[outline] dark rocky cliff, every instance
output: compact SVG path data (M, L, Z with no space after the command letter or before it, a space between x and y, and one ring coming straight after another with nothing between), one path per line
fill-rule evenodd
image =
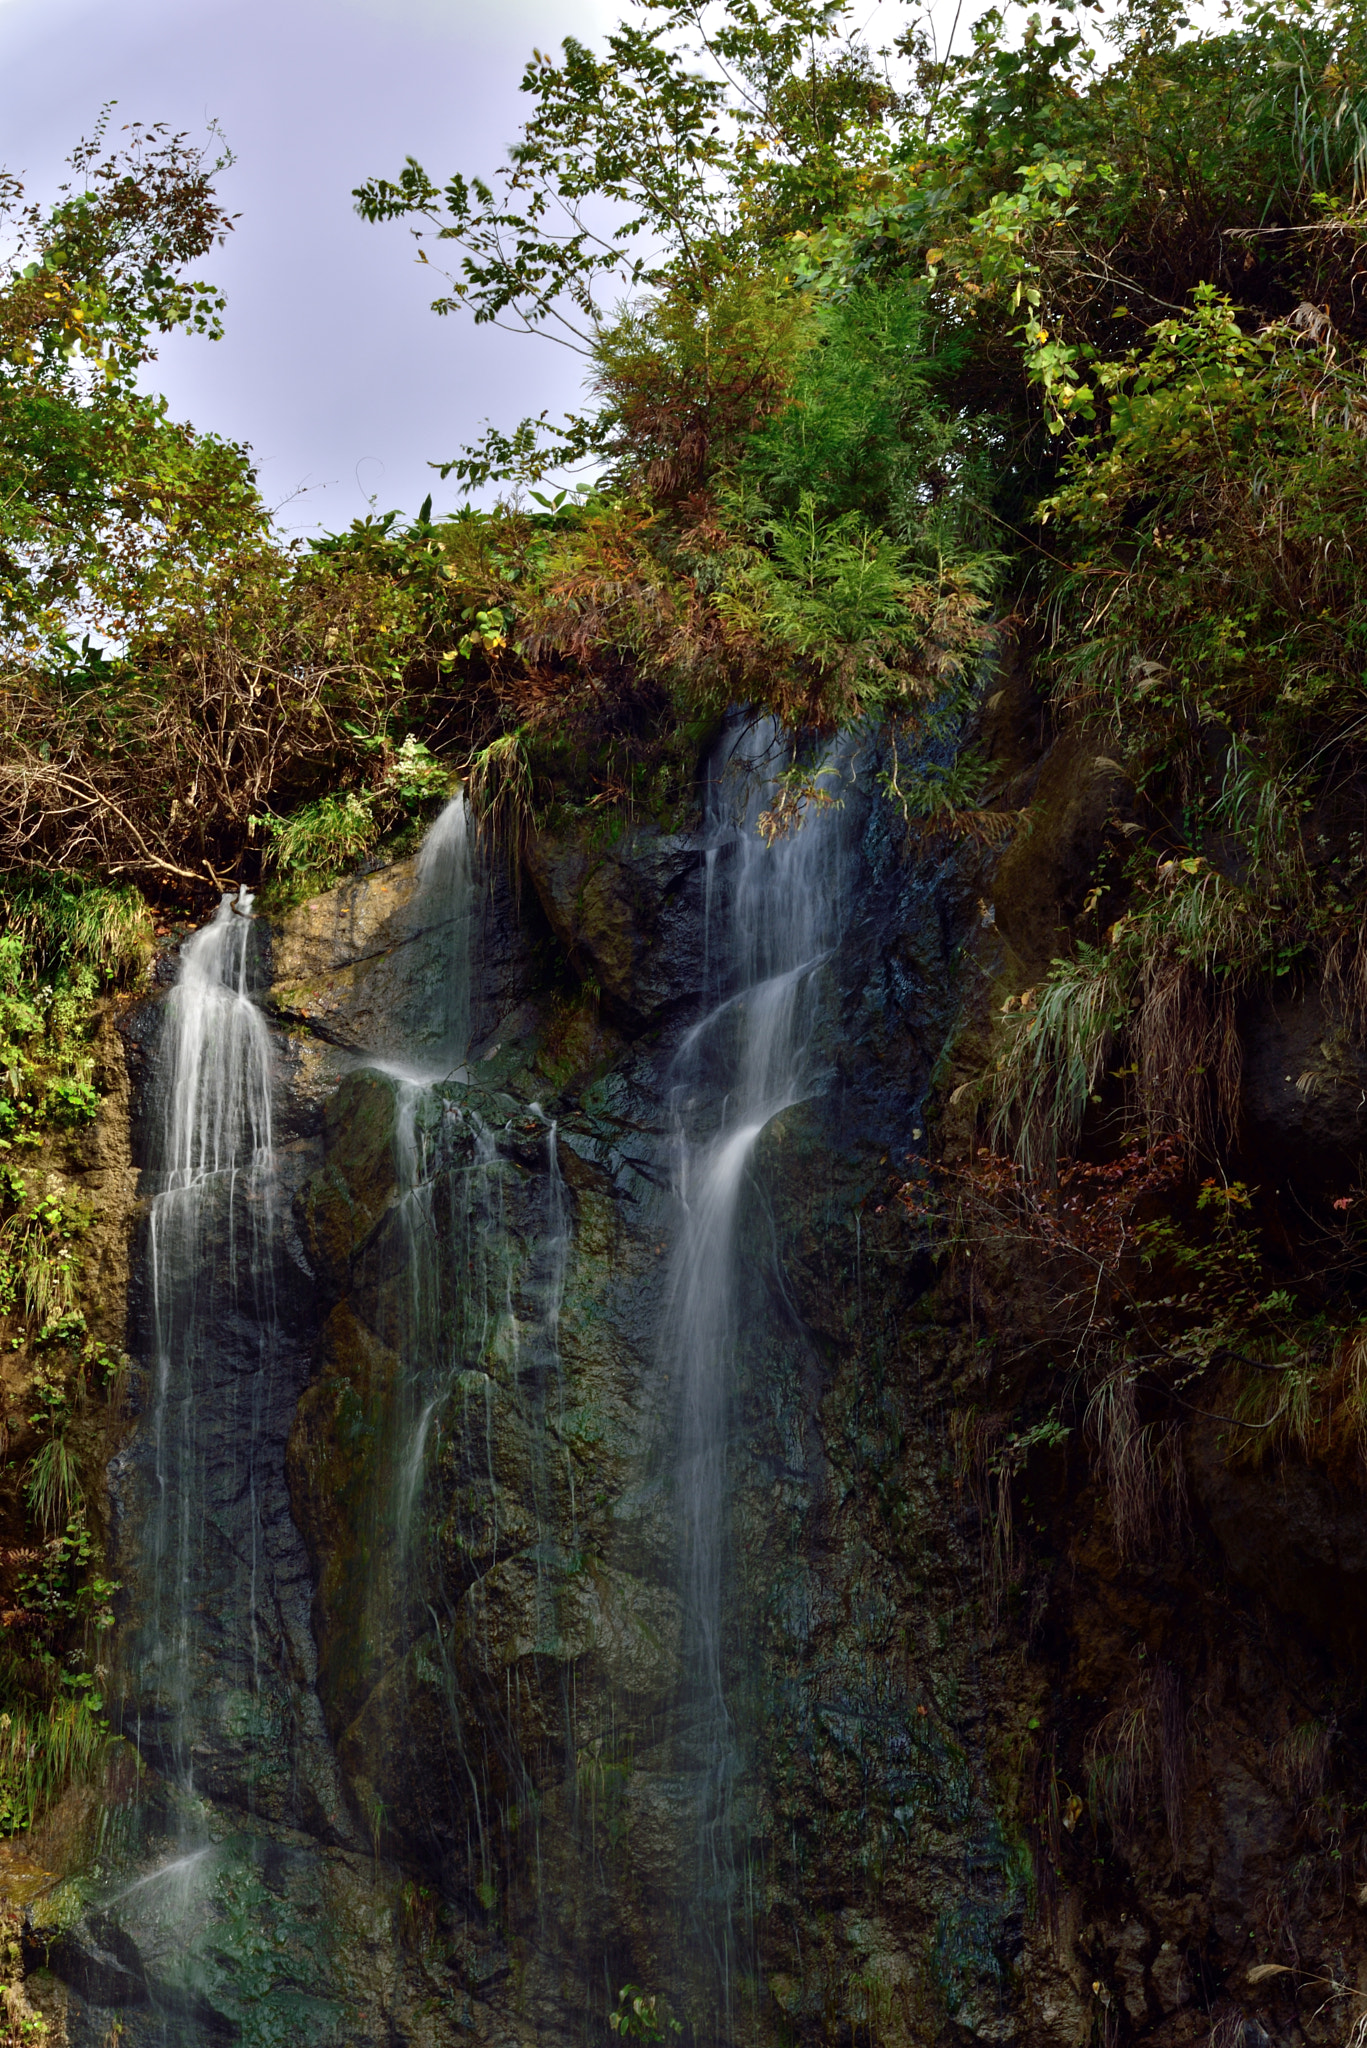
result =
M992 874L987 858L920 840L868 795L847 820L849 915L824 973L820 1088L765 1129L741 1202L745 1262L722 1649L740 1766L728 1799L732 2010L708 2006L676 1702L682 1644L668 1478L673 1405L658 1338L668 1233L667 1072L701 999L703 865L697 842L648 830L551 834L530 846L519 892L496 870L485 893L471 1061L427 1096L401 1143L402 1077L362 1058L422 1041L440 938L415 921L411 863L360 878L280 920L269 936L291 1234L279 1270L291 1347L265 1433L277 1536L258 1614L222 1617L225 1635L259 1626L269 1682L198 1733L221 1855L188 1950L154 1899L119 1890L118 1859L166 1828L153 1775L112 1788L102 1835L71 1803L33 1852L71 1875L28 1907L34 1940L61 1981L71 2042L136 2041L601 2041L623 1983L666 1996L700 2038L823 2043L1344 2042L1367 1971L1358 1746L1367 1511L1355 1471L1298 1457L1234 1463L1207 1397L1182 1437L1179 1474L1144 1544L1123 1541L1078 1413L1040 1400L1041 1372L1064 1392L1071 1362L1037 1263L991 1241L944 1254L919 1233L897 1193L927 1152L965 1150L965 1088L990 1060L992 999L1040 967L1126 805L1113 763L1074 740L1019 768L1044 812ZM1349 1094L1278 1099L1261 1072L1291 1039L1323 1044L1307 1004L1249 1018L1249 1146L1275 1143L1290 1175L1326 1141L1355 1151ZM137 1427L115 1470L116 1563L137 1584ZM431 1162L429 1205L416 1222L400 1170L405 1142ZM432 1469L416 1522L402 1513L413 1429ZM128 1686L122 1729L157 1764ZM217 1505L224 1544L241 1543L240 1502Z

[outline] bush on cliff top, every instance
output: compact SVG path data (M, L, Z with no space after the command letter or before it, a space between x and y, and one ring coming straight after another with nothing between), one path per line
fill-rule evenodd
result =
M28 420L22 500L67 509L11 537L8 727L0 744L0 857L193 893L276 863L322 877L406 813L392 802L397 761L417 743L506 803L513 763L523 811L563 798L674 810L687 799L698 745L729 703L750 702L798 733L872 721L895 734L898 792L912 817L1001 816L990 774L902 767L963 726L996 613L1035 649L1055 717L1103 728L1138 788L1142 833L1111 853L1094 895L1150 1117L1215 1143L1227 1104L1161 1098L1158 1078L1242 989L1315 972L1350 999L1367 981L1352 914L1364 852L1357 470L1367 413L1355 271L1367 160L1367 34L1358 9L1260 5L1210 31L1193 30L1172 0L1138 0L1092 31L1071 4L1010 34L999 12L982 16L964 53L938 64L910 31L887 53L867 48L843 5L650 2L595 54L575 43L528 66L529 117L500 183L432 179L416 163L357 192L365 216L413 224L448 282L438 310L560 333L584 352L589 407L558 429L530 419L444 465L467 482L500 478L512 500L491 512L370 518L301 550L271 537L244 460L141 412L125 366L146 360L159 327L216 319L212 295L186 272L223 230L207 162L182 142L147 137L122 157L78 153L79 187L48 212L20 208L27 246L0 293L7 399ZM118 415L95 496L70 490L69 443ZM131 487L161 447L176 454L159 512ZM82 615L116 632L117 656L62 639ZM545 494L557 462L593 460L594 485Z

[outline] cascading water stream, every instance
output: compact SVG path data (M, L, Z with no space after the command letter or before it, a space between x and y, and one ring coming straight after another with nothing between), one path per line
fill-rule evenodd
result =
M675 1130L675 1187L682 1218L667 1285L665 1358L679 1406L678 1484L685 1628L684 1760L696 1790L699 1869L694 1943L709 1951L719 2038L730 2041L736 1876L732 1808L739 1747L728 1704L724 1632L731 1413L740 1342L743 1194L757 1142L773 1119L808 1095L815 1081L812 1042L819 1011L821 970L839 935L839 806L829 802L808 805L796 828L769 844L756 827L771 791L767 765L780 754L780 735L766 724L746 729L710 778L706 822L705 951L712 1007L685 1036L674 1063L670 1098Z
M432 1005L348 1085L380 1144L376 1222L352 1252L335 1327L355 1362L346 1443L365 1477L346 1498L347 1545L357 1561L329 1682L348 1687L343 1739L359 1836L378 1861L414 1845L451 1874L452 1898L473 1899L477 1952L497 1949L499 1901L533 1899L547 1969L568 1920L592 1944L600 1902L608 1999L629 1968L616 1903L633 1748L660 1744L655 1772L685 1863L676 1893L684 2009L699 2047L739 2034L731 1990L747 1967L741 1910L746 1728L736 1685L729 1529L735 1387L747 1368L751 1292L761 1267L744 1241L756 1148L773 1120L821 1086L823 971L841 934L839 806L816 803L788 835L768 844L757 818L771 796L782 736L758 727L734 743L708 787L703 882L706 1014L685 1035L668 1071L679 1229L668 1270L659 1363L676 1407L679 1601L661 1585L658 1628L637 1552L596 1557L601 1499L581 1490L587 1428L601 1428L583 1382L583 1292L571 1216L583 1199L557 1114L469 1060L482 873L459 797L440 816L420 852L407 919ZM173 1790L168 1824L149 1806L146 1863L104 1902L137 1927L171 1980L207 1911L251 1851L230 1843L229 1811L296 1826L293 1790L253 1804L273 1742L283 1777L312 1749L295 1731L287 1757L278 1727L305 1712L288 1691L294 1671L317 1712L302 1641L314 1580L297 1573L300 1625L283 1619L280 1563L290 1525L284 1456L308 1359L292 1333L311 1299L290 1294L292 1152L274 1149L266 1017L252 1000L251 897L225 898L211 924L185 944L160 1043L158 1139L148 1239L148 1402L131 1459L127 1547L139 1552L125 1726ZM656 1655L669 1673L680 1610L684 1676L671 1717L672 1675L660 1678L653 1734L635 1729L637 1673ZM199 2022L167 2003L158 2048L199 2048ZM563 1817L599 1773L608 1820Z
M423 1787L433 1832L445 1839L468 1830L470 1861L486 1886L497 1874L488 1760L466 1749L467 1703L452 1658L460 1603L447 1584L441 1545L464 1541L458 1520L432 1504L436 1475L461 1469L477 1488L486 1475L494 1519L488 1565L495 1572L501 1560L493 1434L498 1401L541 1417L533 1436L543 1436L547 1390L559 1384L558 1319L568 1246L569 1219L553 1124L534 1103L518 1121L516 1150L523 1153L529 1134L545 1133L547 1214L525 1238L508 1212L519 1178L505 1151L492 1099L475 1089L467 1062L472 1008L472 954L482 879L463 798L457 796L432 825L419 856L411 926L441 936L442 973L435 994L440 1026L425 1034L421 1065L377 1061L393 1092L396 1201L360 1285L376 1289L378 1330L398 1362L383 1421L385 1475L371 1500L368 1639L392 1658L406 1641L421 1645L381 1686L386 1741L410 1743L412 1722L431 1712L430 1690L435 1681L447 1722L451 1781ZM509 1715L497 1771L529 1809L534 1793ZM554 1636L553 1604L538 1597L540 1634ZM540 1521L547 1484L540 1466L530 1475ZM539 1541L530 1553L539 1585L545 1567Z
M196 1754L212 1703L206 1695L205 1670L254 1694L260 1684L258 1610L262 1556L258 1498L256 1406L273 1357L276 1322L272 1271L279 1225L270 1093L271 1062L266 1022L247 990L252 897L224 897L213 921L187 941L169 1003L160 1066L161 1142L148 1228L152 1337L151 1451L155 1485L144 1536L150 1598L143 1634L138 1740L156 1751L163 1770L180 1793L194 1793ZM226 1332L237 1347L233 1385L240 1413L229 1437L236 1447L234 1471L212 1470L205 1407L210 1355L221 1354ZM218 1623L233 1602L248 1615L253 1670L224 1673ZM214 1543L216 1510L225 1491L247 1497L247 1545ZM216 1417L215 1445L229 1436Z
M412 918L415 929L440 934L442 971L436 992L435 1070L385 1063L395 1093L394 1161L398 1195L397 1213L404 1273L393 1335L404 1364L395 1429L394 1490L390 1512L399 1558L409 1553L421 1502L431 1435L450 1390L451 1361L441 1335L441 1235L435 1204L446 1163L448 1115L473 1130L477 1159L492 1148L481 1145L482 1126L443 1103L436 1091L444 1080L464 1081L471 1022L472 939L478 882L468 809L463 793L456 794L433 822L419 850Z
M463 792L449 801L425 835L418 855L414 923L439 935L445 970L437 992L436 1049L449 1069L460 1068L467 1054L471 1029L472 957L476 910L477 874L469 811Z
M334 1843L357 1841L318 1699L310 1563L290 1508L286 1449L310 1362L298 1338L313 1301L292 1232L289 1176L299 1163L277 1139L271 1099L279 1082L266 1018L252 996L265 963L250 894L240 890L186 943L165 1005L149 1096L148 1219L137 1347L146 1362L140 1422L110 1462L110 1556L129 1601L110 1691L118 1726L152 1768L109 1808L90 1900L138 1958L139 2040L149 2048L198 2048L227 2036L253 2039L244 2016L262 2014L268 2038L288 2038L285 2008L319 2009L315 1992L244 1977L235 1954L245 1898L255 1899L248 1919L274 1912L278 1897L259 1883L257 1860L272 1829L319 1816Z

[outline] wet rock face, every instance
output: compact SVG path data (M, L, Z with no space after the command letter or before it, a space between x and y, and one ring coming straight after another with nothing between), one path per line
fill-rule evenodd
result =
M440 1045L445 1022L440 990L449 972L450 933L439 907L423 900L417 858L399 862L319 895L278 921L271 934L269 1004L277 1016L299 1029L292 1050L305 1092L319 1105L344 1067L323 1048L374 1057L388 1055L419 1059ZM478 1046L538 980L536 950L544 938L504 868L495 868L481 894L474 945L480 968L473 987L472 1041Z
M996 870L992 892L1000 926L1028 976L1042 975L1067 941L1066 933L1095 874L1098 858L1107 842L1123 844L1122 829L1134 816L1134 789L1124 769L1108 750L1104 732L1081 730L1056 738L1037 762L1019 777L1023 787L1011 789L1014 800L1032 803L1032 829L1015 837Z
M295 1512L314 1559L320 1696L356 1813L373 1814L386 1850L463 1910L471 1940L510 1943L518 1983L488 1990L496 2009L535 2015L545 2041L604 2024L603 1983L647 1982L687 2011L717 1909L698 1861L696 1767L679 1720L681 1629L673 1458L675 1395L661 1366L662 1285L675 1218L666 1193L671 1046L696 1010L702 963L698 852L642 834L608 849L538 845L529 863L542 904L573 962L599 988L608 1026L567 1030L560 997L531 988L492 1036L492 1061L428 1098L426 1210L417 1217L397 1167L402 1096L385 1076L353 1074L326 1104L322 1163L299 1190L295 1215L327 1308L316 1378L300 1404L288 1459ZM742 1203L744 1366L735 1394L724 1652L737 1739L729 1863L766 1869L769 1904L745 1925L731 1899L736 1991L756 2024L816 2041L844 2024L923 2028L938 2010L985 2039L1010 2034L1005 1988L1021 1937L1017 1889L983 1764L977 1677L954 1625L968 1555L937 1502L939 1451L924 1441L923 1410L942 1399L940 1353L919 1361L902 1322L927 1278L862 1237L861 1211L921 1140L916 1110L949 1022L947 961L966 902L954 876L911 866L886 814L864 802L850 833L850 881L860 907L825 970L817 1094L766 1131ZM550 1289L545 1256L563 1204L564 1272ZM700 2039L739 2027L693 2007ZM916 1569L889 1577L910 1536ZM427 1447L420 1491L412 1492L417 1443Z
M65 1987L70 2042L97 2048L118 2013L129 2043L564 2044L600 2039L622 1985L665 1996L695 2043L1063 2047L1203 2044L1249 1959L1250 1901L1291 1895L1319 1741L1291 1697L1324 1698L1325 1670L1352 1666L1366 1546L1354 1497L1326 1473L1238 1471L1194 1437L1188 1521L1141 1571L1118 1561L1078 1429L1021 1457L1013 1498L1031 1544L1015 1593L992 1594L1002 1501L976 1501L946 1419L986 1398L980 1312L1018 1276L984 1271L955 1294L894 1198L924 1140L923 1102L976 974L963 950L982 910L958 857L938 859L864 788L842 814L841 936L820 965L808 1093L765 1123L737 1196L735 1373L729 1400L719 1633L731 1745L720 1766L701 1755L681 1550L680 1390L669 1374L672 1100L704 987L704 863L698 842L647 832L539 841L520 897L497 875L480 900L470 1061L420 1085L433 980L447 969L408 863L346 885L284 919L257 971L275 1032L282 1222L271 1278L283 1341L255 1407L252 1484L243 1486L241 1402L252 1332L226 1318L201 1395L210 1416L200 1590L207 1675L194 1739L209 1836L197 1862L180 1854L176 1801L156 1779L163 1735L130 1668L122 1724L153 1770L108 1794L106 1847L50 1856L84 1873L29 1914ZM1043 948L1081 844L1121 802L1092 757L1054 764L1069 803L1046 894L1010 936ZM157 1483L144 1426L111 1472L130 1644L140 1621L139 1531ZM1128 1730L1137 1790L1094 1830L1086 1805L1109 1726ZM255 1530L264 1531L254 1605L227 1598ZM1330 2043L1305 2003L1269 2041ZM1180 1666L1187 1643L1210 1646L1199 1681ZM1085 1838L1084 1875L1056 1879Z
M671 1535L646 1473L661 1436L640 1341L654 1319L660 1264L631 1211L659 1209L648 1183L625 1202L613 1183L633 1170L612 1155L621 1117L571 1117L555 1130L513 1093L452 1083L423 1102L431 1174L418 1204L394 1175L397 1092L386 1077L355 1075L327 1121L325 1164L300 1193L301 1230L333 1304L324 1325L319 1374L301 1402L289 1453L295 1511L316 1563L319 1692L356 1811L374 1814L385 1848L473 1913L478 1934L553 1914L571 1954L590 1882L601 1940L622 1939L622 1901L583 1867L580 1807L621 1806L622 1748L668 1711L678 1680L678 1601L668 1579Z
M587 824L571 837L536 839L528 850L527 869L550 926L576 974L595 980L611 1013L629 1026L639 1027L698 998L703 980L702 856L696 843L686 836L666 835L651 827L630 827L610 839L602 826Z
M1231 1463L1215 1425L1207 1423L1191 1432L1187 1464L1200 1505L1232 1575L1241 1585L1266 1601L1324 1654L1358 1672L1367 1670L1367 1502L1351 1468L1333 1473L1300 1460Z
M1261 1180L1278 1189L1291 1183L1302 1202L1320 1210L1328 1196L1352 1190L1367 1143L1367 1050L1358 1031L1356 1009L1347 1005L1333 1015L1318 994L1297 992L1276 1001L1266 997L1246 1003L1240 1022L1243 1053L1243 1150Z

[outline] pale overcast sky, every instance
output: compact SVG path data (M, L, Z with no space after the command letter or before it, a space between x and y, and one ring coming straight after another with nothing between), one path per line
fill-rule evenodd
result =
M415 512L429 489L441 507L457 497L426 465L476 438L486 415L504 425L546 405L557 413L577 402L581 364L567 350L430 313L437 281L420 272L403 225L367 226L352 212L351 190L371 173L394 174L412 153L439 179L456 169L489 172L502 158L527 105L517 88L525 55L572 32L592 41L620 12L609 0L85 0L0 0L0 164L27 176L32 193L48 195L60 180L62 159L109 99L118 100L114 121L158 121L199 134L216 118L238 157L221 188L239 223L227 246L197 267L228 292L227 337L219 343L173 336L150 376L179 416L253 444L267 501L284 505L283 524L304 528L345 526L374 494L380 507Z
M368 174L395 174L410 153L441 181L454 170L489 173L503 158L528 104L516 88L532 45L555 48L567 33L592 42L625 10L617 0L0 0L0 164L27 177L33 196L48 196L60 180L62 159L113 98L116 121L163 122L202 136L207 119L219 121L238 159L221 188L239 223L227 246L198 267L228 292L227 337L219 343L173 336L151 376L179 416L253 445L265 495L292 529L340 528L370 500L413 514L431 489L439 511L458 496L426 466L478 437L485 417L505 426L547 406L555 415L577 403L582 365L567 349L428 312L435 281L413 261L414 244L402 225L368 226L354 215L350 193Z

